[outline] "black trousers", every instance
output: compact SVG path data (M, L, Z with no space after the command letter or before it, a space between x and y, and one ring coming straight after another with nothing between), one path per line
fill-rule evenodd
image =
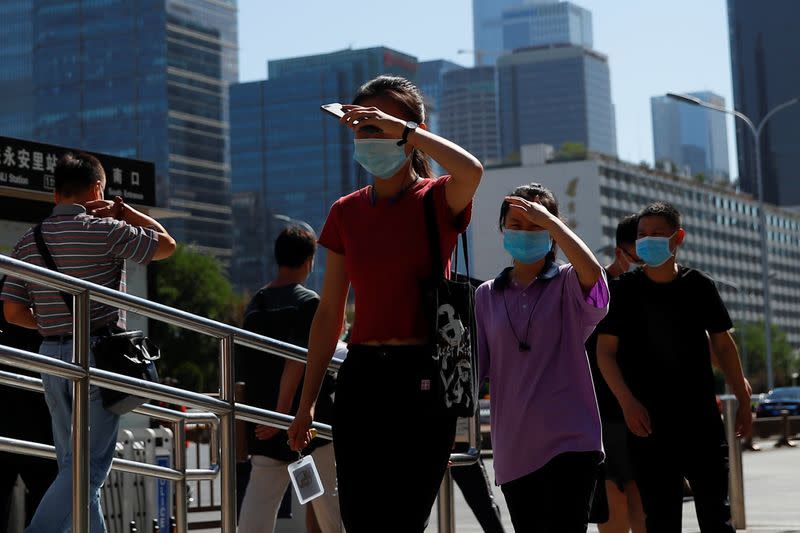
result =
M499 507L495 501L482 458L477 463L452 468L451 473L454 481L461 491L466 501L485 533L504 533ZM466 452L469 447L465 445L456 445L455 452Z
M378 347L352 346L338 374L334 405L333 440L336 460L338 491L342 519L347 533L423 533L446 468L455 437L456 418L442 414L435 409L435 401L428 385L434 377L434 366L427 347Z
M54 460L9 453L0 453L0 531L4 531L9 519L11 494L18 475L23 479L27 490L25 502L26 515L24 524L28 525L44 494L58 473L57 465ZM50 414L42 394L18 389L0 387L0 404L10 406L4 413L3 429L0 434L7 437L47 444L53 444ZM18 369L2 369L17 373Z
M529 533L585 533L588 527L589 513L601 458L599 452L567 452L557 455L541 468L523 477L501 485L515 531Z
M706 429L693 432L684 430L663 431L661 435L654 433L649 438L630 437L630 449L646 519L647 533L677 533L681 531L683 501L683 478L687 479L692 489L699 527L702 533L736 533L730 522L731 517L728 495L728 452L722 423L712 419ZM690 446L685 440L676 438L688 434L695 435Z

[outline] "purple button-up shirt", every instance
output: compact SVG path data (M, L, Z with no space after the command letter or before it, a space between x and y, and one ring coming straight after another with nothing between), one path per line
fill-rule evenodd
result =
M477 290L476 299L480 382L489 377L491 392L491 431L496 482L501 485L536 471L557 455L565 452L602 451L601 426L590 369L584 344L594 328L607 312L609 297L605 273L588 293L583 290L573 267L568 265L551 265L527 287L516 286L506 271L498 278L482 284ZM529 351L520 351L520 340L531 346Z

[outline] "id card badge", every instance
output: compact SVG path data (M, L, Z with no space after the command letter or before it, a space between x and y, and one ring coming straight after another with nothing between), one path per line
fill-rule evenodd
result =
M309 455L304 457L297 461L288 465L288 470L291 481L300 504L304 504L320 496L325 492L313 458Z

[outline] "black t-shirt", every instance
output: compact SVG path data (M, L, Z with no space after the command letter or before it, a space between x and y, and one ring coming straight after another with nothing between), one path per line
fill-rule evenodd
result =
M307 348L311 324L319 303L319 296L314 292L298 284L279 287L265 287L257 292L246 309L243 328L277 340ZM287 359L237 345L236 352L236 379L246 383L246 403L270 410L275 410L278 400L281 377ZM283 430L271 439L265 441L255 438L255 424L248 424L247 432L249 453L266 456L283 461L297 460L297 453L290 450L286 443L288 435ZM327 374L316 405L315 420L329 424L331 420L333 384L331 376ZM290 414L295 414L301 397L302 382L296 393ZM315 439L310 448L326 443Z
M592 374L598 407L601 419L604 424L613 421L623 421L624 417L620 406L616 398L603 377L597 362L597 347L598 329L596 328L586 342L586 350ZM614 300L614 295L611 291L610 295L612 303ZM615 285L610 284L609 289L613 290Z
M612 284L612 297L608 315L598 327L599 333L619 337L617 360L626 383L634 395L649 411L654 431L691 427L694 431L708 429L717 432L720 418L716 403L713 375L707 334L724 332L732 329L732 322L712 279L700 271L680 266L676 278L668 283L656 283L650 280L641 269L623 275Z

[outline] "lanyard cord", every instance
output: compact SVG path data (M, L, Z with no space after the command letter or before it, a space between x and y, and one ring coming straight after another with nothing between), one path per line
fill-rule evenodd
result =
M530 326L532 321L532 316L541 298L541 293L533 305L528 318L525 332L525 336L523 340L520 339L515 330L508 308L505 291L508 289L503 289L503 301L506 314L510 328L514 337L518 342L519 352L527 352L531 350L531 345L527 342L530 330Z

